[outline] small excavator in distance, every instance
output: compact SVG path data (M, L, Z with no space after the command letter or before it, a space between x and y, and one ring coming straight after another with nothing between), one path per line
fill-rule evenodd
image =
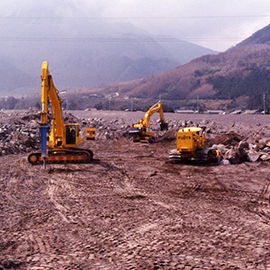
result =
M51 163L86 163L93 159L93 152L89 149L78 148L84 141L84 134L79 129L79 123L64 123L62 112L62 101L59 96L56 88L53 82L52 76L49 72L48 67L48 62L43 62L42 67L42 73L41 78L42 82L41 109L40 115L41 115L40 129L41 141L41 151L30 153L28 157L29 162L34 165L44 164L46 168L46 162ZM51 115L49 111L49 100L51 104ZM51 119L51 124L49 123Z
M163 113L163 109L161 101L159 101L159 102L153 105L145 114L145 115L144 119L141 119L139 123L133 124L131 126L128 131L129 135L133 136L133 141L136 142L142 141L146 141L151 143L155 141L154 134L154 133L151 129L150 118L154 113L159 112L160 116L160 127L162 131L168 130L168 125L165 120L164 117Z
M221 158L221 152L215 149L206 147L206 140L205 133L202 128L198 127L186 127L181 129L177 133L177 149L171 150L169 154L169 159L171 163L182 163L180 162L207 164L212 163L210 164L217 163Z
M85 129L86 135L86 139L89 140L95 140L95 136L96 130L95 128L87 128Z

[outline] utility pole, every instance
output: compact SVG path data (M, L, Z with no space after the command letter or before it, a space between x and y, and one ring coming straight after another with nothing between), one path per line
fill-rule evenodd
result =
M131 98L131 111L133 111L133 98Z
M266 103L265 98L265 91L263 94L263 112L264 110L263 114L266 114L266 110L265 101Z

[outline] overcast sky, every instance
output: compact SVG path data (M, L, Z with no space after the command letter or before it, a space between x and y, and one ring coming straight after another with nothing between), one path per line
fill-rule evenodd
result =
M198 44L217 51L224 51L235 45L270 23L270 0L152 0L48 0L47 1L41 0L2 0L0 3L0 23L1 27L5 28L7 23L12 23L12 18L17 16L21 18L20 25L26 23L25 17L40 18L47 18L48 22L50 17L54 17L61 18L65 17L74 18L82 18L94 20L98 23L102 21L119 21L130 22L154 35L167 35ZM3 37L1 33L0 27L0 41ZM8 21L6 17L11 17Z

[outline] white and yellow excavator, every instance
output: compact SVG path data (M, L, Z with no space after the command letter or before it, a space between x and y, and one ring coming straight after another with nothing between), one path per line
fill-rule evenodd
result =
M143 141L154 142L155 140L154 133L151 129L150 118L154 113L159 112L160 116L160 127L162 131L167 130L168 130L168 125L165 120L164 118L163 109L161 101L159 101L159 102L153 105L145 114L145 115L144 119L141 119L139 123L133 124L131 126L128 131L129 135L133 136L133 141L136 142Z
M64 123L62 112L62 101L59 96L51 75L48 69L48 62L43 62L42 67L42 73L41 78L42 82L41 109L40 115L41 115L40 129L41 141L41 151L30 153L27 160L34 165L43 163L45 168L46 163L86 163L93 159L93 152L89 149L78 148L79 145L83 144L84 140L84 134L80 131L78 123ZM53 111L49 112L49 100Z
M190 162L207 164L208 163L218 163L218 161L222 159L221 152L215 149L206 147L206 140L205 133L201 127L185 127L178 130L177 135L177 148L170 151L169 156L170 163Z

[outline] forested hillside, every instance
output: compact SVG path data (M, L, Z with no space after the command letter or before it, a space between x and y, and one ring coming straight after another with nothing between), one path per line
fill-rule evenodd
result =
M245 98L246 102L245 107L251 109L257 109L262 106L262 100L264 96L268 105L270 98L270 91L269 87L270 83L270 25L263 29L245 41L223 53L215 55L206 55L193 60L186 64L170 71L160 74L153 75L146 78L130 82L111 85L97 89L90 89L90 91L97 91L105 93L118 92L123 95L139 98L151 98L158 99L161 95L164 100L187 100L199 98L202 99L214 99L231 100L233 103L237 99Z

